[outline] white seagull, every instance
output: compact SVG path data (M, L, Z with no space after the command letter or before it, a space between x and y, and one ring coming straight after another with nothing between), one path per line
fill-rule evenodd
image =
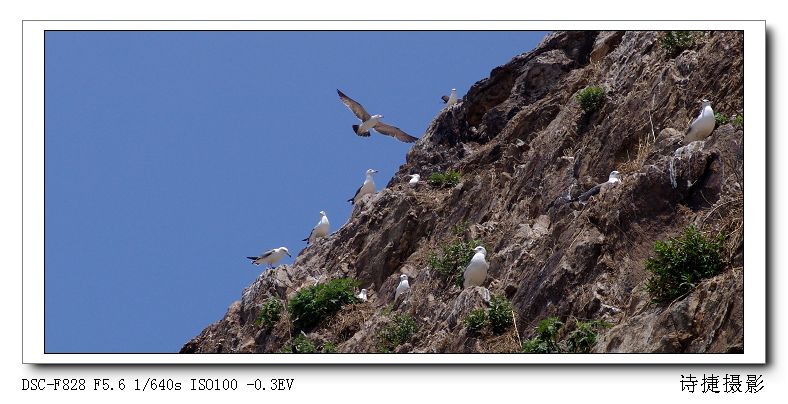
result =
M705 139L713 130L715 126L715 119L714 112L709 101L703 98L701 110L698 116L694 119L685 133L685 136L682 143L685 145L691 142Z
M409 174L408 176L412 178L408 181L408 183L410 186L414 186L418 184L420 180L420 174Z
M603 187L608 187L616 184L620 182L620 176L619 172L614 170L609 174L609 178L606 182L598 184L593 187L579 196L576 200L581 202L585 202L592 196L596 195L601 191Z
M369 169L366 172L366 177L364 182L360 188L356 192L354 196L347 200L352 204L356 204L364 195L371 194L376 192L375 185L372 175L378 172L377 170Z
M366 289L361 289L360 293L356 297L365 302L368 300L367 291Z
M325 211L319 211L321 218L317 225L313 228L308 238L303 239L302 241L307 241L308 244L312 243L318 238L324 237L328 235L329 231L329 226L330 224L326 215Z
M442 96L441 98L446 105L446 109L454 105L458 102L457 94L456 93L456 89L453 88L449 96Z
M252 257L246 257L251 260L254 265L267 264L270 269L277 262L285 255L291 256L287 248L285 247L281 247L263 252L260 256Z
M410 135L398 128L384 123L380 121L383 115L371 115L365 110L363 106L337 89L337 92L341 100L361 121L361 125L352 125L354 131L358 136L369 137L370 135L369 130L374 129L380 133L386 135L391 136L401 141L408 143L416 142L417 138Z
M406 274L402 274L401 276L400 274L400 281L396 289L395 296L395 301L397 300L402 293L408 292L410 288L408 280L408 276Z
M463 288L467 288L471 286L481 286L484 282L486 278L489 265L485 259L486 252L485 248L481 246L477 246L474 250L475 252L464 272L464 279Z

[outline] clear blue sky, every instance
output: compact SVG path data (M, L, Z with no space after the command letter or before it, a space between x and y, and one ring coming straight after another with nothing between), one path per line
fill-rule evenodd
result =
M346 222L352 209L348 200L362 183L366 169L375 168L378 187L384 186L403 162L411 145L375 133L369 138L356 137L350 126L358 121L336 96L337 87L364 105L370 113L383 113L386 121L419 138L443 105L439 97L454 87L462 97L473 83L489 75L491 69L534 47L545 33L541 32L46 32L45 245L45 352L174 352L208 325L219 319L261 271L244 257L286 245L294 256L281 261L289 264L305 245L304 239L325 209L334 232Z

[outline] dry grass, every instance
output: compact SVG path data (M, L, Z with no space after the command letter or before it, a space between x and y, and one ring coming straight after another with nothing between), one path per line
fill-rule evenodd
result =
M332 317L325 328L325 331L333 337L330 339L338 344L347 340L360 331L363 325L374 314L375 308L367 302L343 306L337 314Z
M715 227L718 233L725 236L724 249L725 257L728 263L732 263L735 255L744 238L743 228L744 224L743 217L744 196L742 190L734 195L732 199L719 203L704 217L703 222L705 225L710 219L713 221L710 227Z

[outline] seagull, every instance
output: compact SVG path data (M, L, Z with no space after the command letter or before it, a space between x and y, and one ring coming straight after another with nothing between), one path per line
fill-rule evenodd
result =
M471 286L481 286L486 278L489 265L485 260L486 250L483 246L478 246L474 248L475 253L464 272L464 279L463 288L467 288Z
M369 129L374 129L382 134L394 137L403 142L410 143L414 142L418 139L407 134L399 128L386 124L380 121L383 115L371 115L365 110L363 106L337 89L337 92L341 100L362 122L360 125L352 125L354 132L359 136L366 137L370 136Z
M417 185L420 180L420 174L410 174L407 176L411 177L411 178L408 183L410 186L414 186Z
M263 252L260 256L254 257L246 257L252 261L252 263L257 266L264 263L268 265L269 269L285 255L292 257L286 247L280 247L274 249Z
M329 229L329 222L325 212L321 210L319 213L321 218L317 225L313 228L308 238L303 239L302 241L307 241L308 244L312 243L318 238L324 237L328 235Z
M401 276L400 274L400 281L396 289L395 296L395 301L397 300L402 293L408 292L410 288L408 280L408 276L406 274L402 274Z
M685 133L685 136L682 142L685 145L691 142L705 139L713 130L715 126L715 116L709 100L703 98L701 110L698 116L694 119Z
M367 294L367 290L365 289L361 289L360 293L356 297L365 302L368 300Z
M458 102L457 94L456 93L456 89L453 88L451 91L450 96L442 96L441 98L446 105L446 108L450 108Z
M587 201L590 197L600 193L603 187L608 187L616 184L620 182L620 177L619 172L614 170L609 175L609 179L604 183L598 184L593 187L579 196L572 201L578 201L583 202Z
M361 187L357 190L355 194L352 198L347 200L352 204L356 204L364 195L371 194L376 192L375 185L372 175L378 172L377 170L369 169L366 172L366 178L364 182Z

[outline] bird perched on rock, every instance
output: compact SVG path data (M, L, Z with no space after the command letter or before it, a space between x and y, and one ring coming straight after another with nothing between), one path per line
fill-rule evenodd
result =
M369 168L366 172L366 177L364 182L360 188L356 192L354 196L347 200L352 204L356 204L365 195L375 193L375 184L372 175L378 172L378 171Z
M281 247L263 252L260 256L252 257L246 257L252 261L252 263L257 266L261 264L267 264L269 268L270 268L284 256L284 255L291 256L287 248L285 247Z
M450 108L458 102L457 94L456 93L456 89L452 88L450 95L448 96L443 95L441 98L446 105L446 108Z
M408 281L408 277L406 274L402 274L401 276L400 274L400 281L396 289L395 296L395 301L398 300L399 296L409 291L410 290L410 286Z
M374 115L370 115L361 104L346 95L337 88L337 92L341 100L361 121L361 125L352 125L354 131L358 136L369 137L370 135L369 130L374 129L382 134L390 136L407 143L415 142L417 138L410 135L398 128L384 123L379 120L384 116L378 114Z
M308 244L313 243L316 239L327 236L329 232L329 222L325 212L323 211L319 211L321 218L317 225L313 228L308 238L303 239L302 241L307 241Z
M357 296L357 298L365 302L368 300L367 291L366 289L361 289L360 293Z
M408 183L410 186L414 186L418 184L420 180L420 174L409 174L408 176L412 178L408 181Z
M583 202L587 201L590 197L595 195L599 193L604 188L618 184L620 181L620 176L619 172L614 170L609 175L608 181L596 185L573 200Z
M474 248L475 253L464 272L464 279L463 288L467 288L471 286L481 286L486 278L489 265L486 261L485 257L486 255L486 249L482 246L478 246Z
M710 104L710 101L703 99L700 113L692 122L686 131L685 136L682 142L685 145L691 142L706 139L713 130L715 126L715 119L714 112Z

